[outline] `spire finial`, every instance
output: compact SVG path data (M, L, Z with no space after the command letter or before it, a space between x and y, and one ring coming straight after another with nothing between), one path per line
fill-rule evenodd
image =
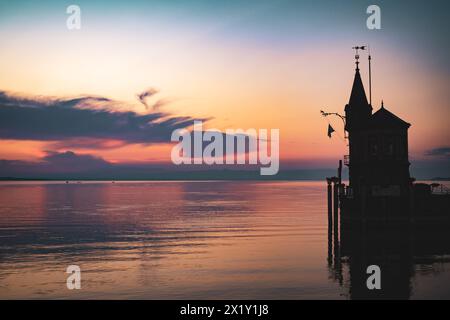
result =
M381 108L384 108L384 101L382 100L381 104Z
M359 71L359 60L360 56L359 55L358 50L365 50L366 48L366 46L356 46L351 48L355 50L355 57L356 71Z

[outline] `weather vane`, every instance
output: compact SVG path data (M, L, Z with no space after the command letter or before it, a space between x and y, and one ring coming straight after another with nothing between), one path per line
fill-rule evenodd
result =
M360 58L358 50L365 50L366 48L366 46L356 46L351 48L355 50L356 69L359 70L359 66L358 68L359 62L359 58Z

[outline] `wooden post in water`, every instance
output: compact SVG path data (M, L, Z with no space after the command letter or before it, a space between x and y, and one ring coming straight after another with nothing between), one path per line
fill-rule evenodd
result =
M331 178L327 178L327 190L328 202L327 200L328 206L328 223L330 229L332 225L332 193Z
M339 203L339 199L338 192L339 188L338 179L334 177L333 193L334 216L333 220L334 226L334 235L336 240L338 237L338 223L339 219L338 217Z
M332 177L333 187L333 194L334 216L333 220L334 228L334 235L333 239L334 247L334 266L337 272L340 273L341 267L340 255L339 232L339 219L338 215L339 211L339 190L340 186L338 177Z
M331 179L327 177L327 189L328 219L328 264L331 265L332 261L332 210L332 192Z
M338 175L338 193L338 207L340 207L339 204L340 197L341 193L344 194L343 186L342 181L342 160L339 160Z
M339 160L338 175L338 179L339 187L342 183L342 160Z

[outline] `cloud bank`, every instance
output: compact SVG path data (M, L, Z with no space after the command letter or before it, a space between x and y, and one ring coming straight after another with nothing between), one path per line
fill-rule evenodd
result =
M443 157L450 158L450 147L438 147L440 148L435 148L427 151L427 152L424 154L428 156L439 157Z
M102 97L85 96L76 98L32 98L16 97L0 91L0 139L32 140L47 141L60 141L78 139L115 140L127 143L141 143L145 144L169 142L171 134L175 129L187 128L193 125L194 120L206 121L208 119L197 119L187 116L174 116L166 113L156 112L141 114L130 111L113 111L116 106L121 103Z

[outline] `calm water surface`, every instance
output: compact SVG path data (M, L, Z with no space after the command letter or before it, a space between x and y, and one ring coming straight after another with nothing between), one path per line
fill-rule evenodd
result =
M135 298L158 299L349 299L352 286L348 263L343 260L338 277L328 257L328 248L325 186L323 182L115 182L87 182L66 184L61 182L1 182L0 190L0 298ZM411 265L412 272L407 284L411 298L450 298L450 262L446 255L424 259ZM72 264L80 266L82 273L82 290L67 290L65 269Z

